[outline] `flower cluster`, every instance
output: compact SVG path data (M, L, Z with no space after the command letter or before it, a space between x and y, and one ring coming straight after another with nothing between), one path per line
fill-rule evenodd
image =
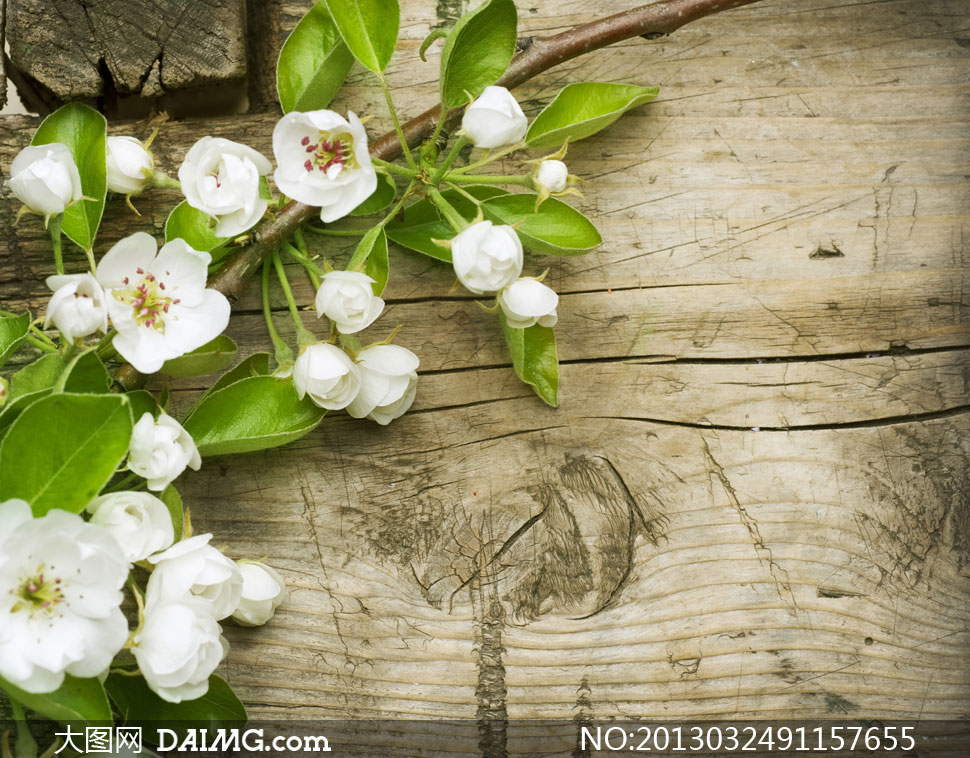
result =
M275 570L257 561L234 562L209 544L212 534L191 536L189 526L183 539L175 543L176 532L169 506L154 494L133 490L108 492L95 498L83 509L88 518L56 508L35 519L28 502L15 499L0 503L0 676L29 693L48 693L59 688L67 674L79 677L103 676L120 650L129 647L148 686L163 699L174 703L198 698L207 692L209 678L229 650L218 622L230 616L246 627L266 623L286 597L285 582ZM137 424L130 443L129 469L148 478L149 489L161 490L188 465L198 469L199 457L194 442L176 421L162 413L157 421L147 412ZM123 588L134 564L150 572L137 628L130 632L122 608Z
M354 418L370 418L383 426L407 412L415 399L419 361L414 353L399 345L377 344L364 348L352 356L335 344L317 342L304 347L294 365L293 377L300 399L308 395L315 404L329 410L345 409ZM361 331L376 320L384 308L384 301L373 293L374 280L364 273L347 271L332 271L324 275L315 299L317 318L327 317L340 335L350 335Z

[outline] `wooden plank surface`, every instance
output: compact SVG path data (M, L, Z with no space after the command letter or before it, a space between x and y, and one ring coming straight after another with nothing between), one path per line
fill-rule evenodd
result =
M961 718L970 711L970 310L970 187L970 11L962 0L903 0L838 5L822 0L760 3L695 23L666 39L628 42L552 71L520 89L523 105L534 114L555 87L584 78L661 85L661 96L594 139L569 147L570 170L588 178L580 206L600 225L605 244L583 259L529 259L530 274L546 268L561 297L562 408L548 410L512 377L496 326L461 292L449 294L454 276L429 260L393 250L387 313L368 336L405 324L398 341L419 353L423 374L414 411L385 429L335 413L312 435L283 450L210 461L182 487L199 528L214 531L235 557L270 556L292 585L291 601L266 629L228 629L233 647L225 671L257 717L757 717ZM467 4L405 3L401 47L388 71L396 95L412 114L434 101L438 45L423 65L416 49L428 31ZM43 308L49 264L42 229L27 219L0 246L0 297L8 308ZM155 154L170 174L202 132L239 139L269 153L273 112L224 119L164 124ZM544 34L623 7L624 3L538 2L518 5L525 34ZM161 192L138 200L139 220L114 201L105 215L104 246L137 229L160 229L178 194ZM337 107L378 114L367 128L377 135L385 126L374 81L356 68ZM252 289L228 328L246 352L268 347ZM0 131L0 166L4 171L36 122L11 116ZM185 408L205 383L197 379L174 383L176 407ZM304 4L285 2L268 15L284 33ZM318 252L338 258L348 245L313 237ZM147 135L147 124L121 124L114 131ZM12 205L0 203L0 223L8 228ZM308 304L313 293L301 282L297 298Z

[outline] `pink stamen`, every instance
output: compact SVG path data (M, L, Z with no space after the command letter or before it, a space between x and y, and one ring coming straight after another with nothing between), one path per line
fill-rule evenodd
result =
M311 172L313 168L311 161L309 159L305 161L304 166L306 170L306 171Z
M301 145L305 146L309 144L310 140L309 136L304 136L301 141Z
M164 282L160 282L159 284L159 288L162 290L165 290L166 288Z
M141 268L137 268L136 271L136 273L140 275L144 274L144 270Z

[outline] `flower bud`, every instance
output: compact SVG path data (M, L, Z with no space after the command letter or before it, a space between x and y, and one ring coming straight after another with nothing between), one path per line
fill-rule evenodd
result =
M268 206L268 201L260 195L260 178L273 170L270 161L257 151L247 146L222 138L204 136L191 147L177 173L182 190L189 205L214 217L217 222L213 233L219 237L233 237L244 233L261 219Z
M174 703L197 699L206 693L210 676L228 652L229 646L207 603L191 596L165 601L146 608L143 627L134 638L132 650L141 672L150 688L164 700Z
M191 595L202 599L210 604L212 614L216 620L229 616L238 606L242 591L242 576L236 564L217 549L208 544L211 539L211 533L191 537L176 544L162 553L151 556L148 561L155 565L146 589L146 607L170 600L178 600Z
M165 503L150 493L131 491L124 491L103 495L94 499L85 509L91 514L90 522L101 526L118 542L128 562L134 563L145 559L152 554L170 547L174 540L174 529L171 516Z
M490 86L466 109L462 122L462 129L475 146L481 148L496 148L521 141L527 130L527 120L519 104L506 88L498 86Z
M418 357L408 349L395 345L375 345L361 351L356 360L362 376L361 388L357 396L347 409L348 414L356 418L369 418L382 425L386 425L406 412L414 402L418 379L416 371L419 365Z
M232 617L241 626L257 626L267 623L273 616L278 606L284 602L287 596L285 582L275 569L258 561L239 560L237 564L243 578L242 594L239 604Z
M78 338L85 337L99 331L108 332L108 310L105 291L91 274L86 274L58 275L48 277L46 281L48 287L54 291L47 308L45 328L53 322L64 337L72 342Z
M353 334L365 328L374 322L383 310L384 302L381 298L374 295L372 285L375 280L363 273L347 271L332 271L325 274L316 295L315 304L318 317L327 316L334 324L340 334Z
M61 213L70 205L83 197L79 173L70 150L64 143L52 143L44 145L27 146L12 161L9 185L14 195L31 210L45 216L49 216Z
M361 377L360 370L340 348L328 343L316 343L305 348L294 363L293 378L298 395L301 400L308 394L315 404L324 409L335 410L346 408L356 397L361 387Z
M130 443L128 467L132 472L148 480L148 488L154 491L161 491L188 467L198 471L201 465L201 458L194 442L191 437L175 419L163 413L156 420L147 411L134 426Z
M154 170L153 156L138 139L130 136L110 136L106 142L106 165L107 189L112 192L127 195L134 195L143 191L152 177Z
M558 318L557 314L558 296L551 288L533 278L521 278L502 290L498 297L498 302L510 328L527 328L536 324L547 327L553 327L557 322Z
M457 277L466 288L476 294L498 291L515 280L521 273L523 262L523 250L521 242L514 229L507 225L493 225L491 221L484 220L472 224L453 239L451 244L452 260Z
M565 190L567 186L568 176L568 170L566 164L560 160L550 159L546 159L541 162L536 173L535 181L539 189L543 187L553 194Z

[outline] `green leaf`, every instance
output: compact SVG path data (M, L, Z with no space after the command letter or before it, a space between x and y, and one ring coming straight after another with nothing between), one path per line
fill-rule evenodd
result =
M570 84L563 88L552 102L536 116L528 130L526 140L529 147L553 147L562 145L566 140L575 141L586 138L607 127L627 111L655 99L659 91L657 87L642 87L631 85L592 82Z
M205 727L212 730L239 728L245 725L247 718L245 708L228 684L218 676L212 675L209 679L209 688L206 694L199 698L178 703L171 703L162 699L148 687L147 683L141 675L131 676L113 672L105 681L105 687L121 718L127 725L149 727L159 722L166 722L166 728L173 728L178 732L186 730L192 722L206 722ZM145 731L146 739L155 734L155 730L148 727Z
M387 239L382 225L376 225L369 230L361 240L347 265L347 271L356 271L366 264L370 267L370 255L375 255L379 258L383 257L383 271L384 279L379 291L382 291L387 279ZM376 265L376 269L379 274L380 264L379 261ZM374 285L375 293L379 295L376 284Z
M92 349L78 354L60 376L55 388L56 392L63 392L87 394L103 394L109 391L111 383L111 377L99 356Z
M300 400L292 381L278 379L271 376L256 376L242 379L203 397L192 410L183 425L195 442L202 457L234 453L240 453L276 447L300 438L311 431L321 421L325 412L308 399Z
M376 213L388 207L394 200L397 190L395 182L390 175L377 172L378 183L374 192L348 215L353 216L362 216Z
M441 60L440 87L442 103L449 108L460 106L479 96L487 86L492 85L505 71L515 51L517 39L517 14L513 0L488 0L476 9L464 15L449 34L442 51Z
M158 497L167 507L172 520L175 534L174 540L177 542L181 540L183 532L184 518L183 502L179 493L173 485L169 484Z
M400 19L400 8L397 0L327 0L327 7L344 41L357 60L368 69L377 74L381 74L387 66L394 51L398 35Z
M389 276L389 267L387 237L382 231L367 259L364 273L376 281L371 285L375 296L380 296L386 287Z
M127 399L121 395L54 394L39 399L24 410L9 428L0 447L0 501L18 497L31 504L35 516L41 516L55 508L79 513L111 478L127 453L132 429L132 420Z
M385 226L386 236L392 241L406 248L447 263L451 263L451 254L449 250L432 241L452 239L456 234L448 222L440 215L438 210L430 200L424 198L404 208L401 220L394 219ZM465 219L472 220L476 214L476 205L454 190L447 190L441 193L458 211ZM490 185L473 185L462 188L475 197L482 200L508 194L504 189Z
M218 237L214 234L215 220L207 214L189 205L186 201L182 201L170 213L165 224L165 242L181 238L192 248L201 252L209 252L215 260L231 240L227 238Z
M157 402L152 394L146 390L134 390L126 393L126 396L130 404L131 416L135 424L146 413L151 413L153 417L157 417L160 409Z
M552 328L536 325L523 329L509 327L504 315L500 313L503 330L516 375L524 382L532 386L537 395L550 406L558 407L558 388L559 376L555 334Z
M222 389L244 378L269 375L269 369L271 357L269 353L261 352L250 355L240 362L237 366L223 374L203 395L204 397Z
M12 375L10 382L8 402L18 397L54 387L65 367L62 353L50 353L42 356Z
M37 129L31 144L36 145L63 143L67 145L73 156L79 172L83 195L91 200L82 200L64 210L62 232L85 250L92 249L104 208L106 193L106 121L103 115L91 108L78 102L72 102L63 106L47 117Z
M14 699L30 710L55 721L76 725L80 722L107 724L112 723L112 714L104 688L96 677L81 679L66 674L64 681L60 687L53 692L42 694L29 693L0 678L0 689L4 690Z
M523 222L515 227L524 246L535 253L564 256L581 255L589 252L601 243L602 239L597 229L583 214L556 198L547 198L541 205L539 211L535 211L536 193L518 193L505 195L486 200L483 206L484 215L494 222L511 225Z
M326 108L344 82L353 63L354 57L342 40L335 24L324 2L320 1L314 5L293 30L282 47L277 64L277 89L283 114L293 111L310 111Z
M161 373L174 377L187 377L203 375L223 370L232 364L237 352L237 345L233 340L224 335L220 335L204 345L177 358L166 361L160 370Z
M14 354L23 341L29 330L31 319L29 313L17 315L3 313L5 314L0 314L0 368Z

